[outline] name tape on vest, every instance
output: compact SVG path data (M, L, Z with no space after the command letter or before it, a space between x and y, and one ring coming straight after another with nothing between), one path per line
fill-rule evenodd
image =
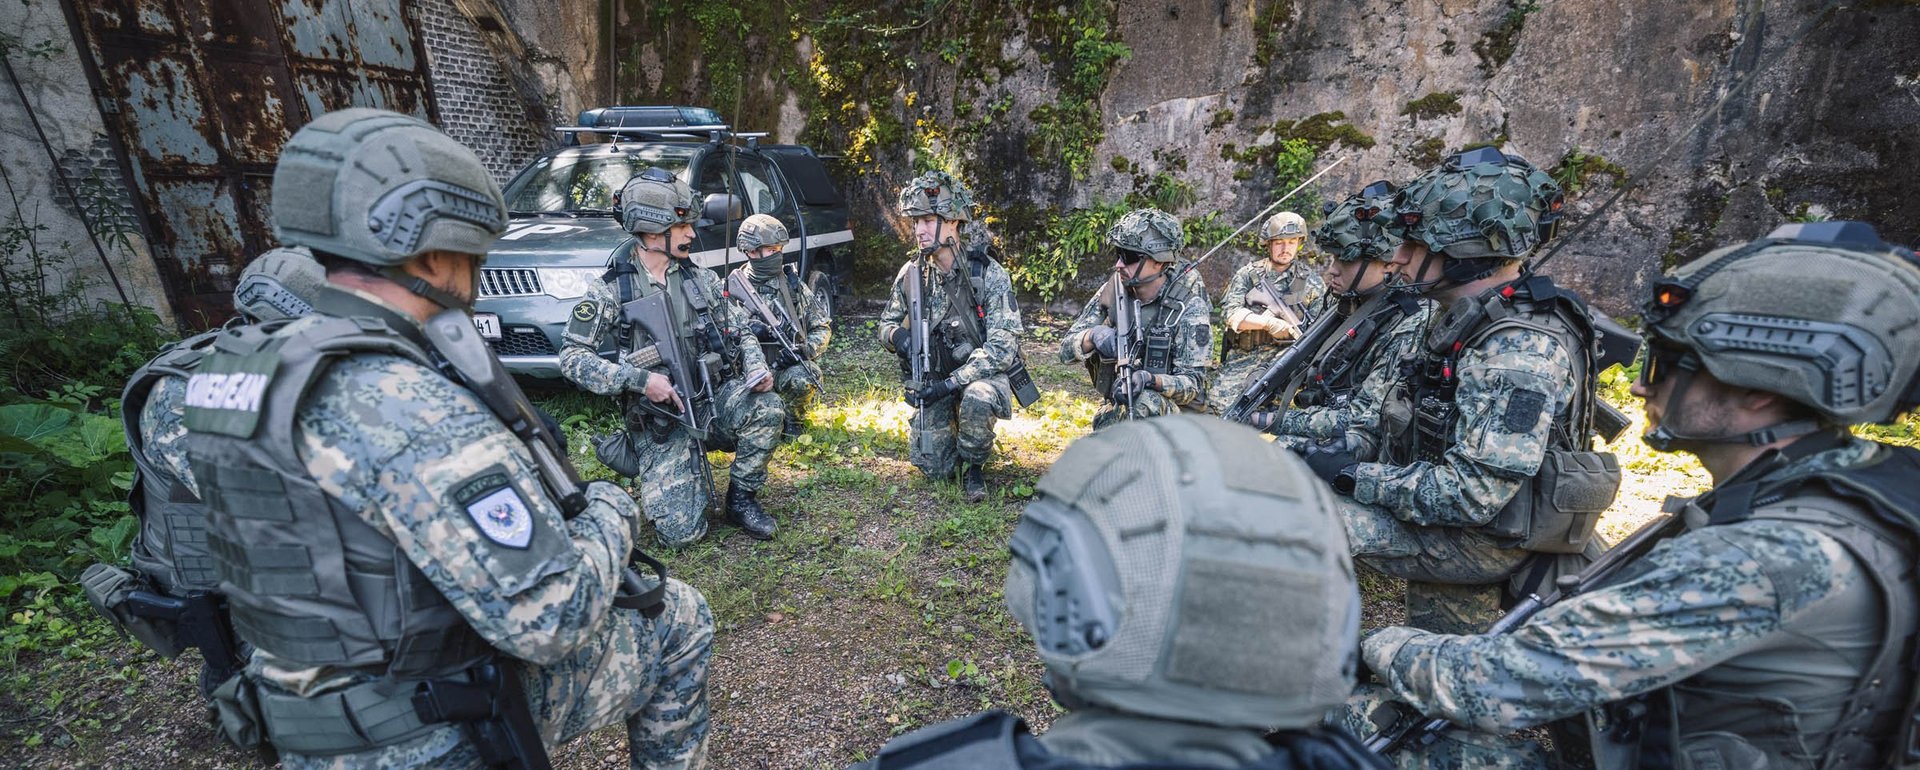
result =
M189 431L209 432L245 438L251 436L259 421L272 380L281 358L276 353L260 353L237 355L223 353L208 357L187 380L185 399L185 424Z

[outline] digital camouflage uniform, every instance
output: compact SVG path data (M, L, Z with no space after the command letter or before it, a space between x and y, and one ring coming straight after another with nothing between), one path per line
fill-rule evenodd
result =
M1281 301L1318 312L1326 292L1324 283L1317 271L1297 257L1286 269L1275 271L1270 259L1255 259L1234 272L1221 301L1222 316L1231 317L1238 308L1251 309L1246 296L1261 285L1263 276L1276 292L1282 295ZM1260 330L1231 332L1239 341L1231 345L1209 389L1209 399L1213 413L1223 413L1242 391L1248 378L1259 374L1292 345L1293 339L1280 339Z
M1167 329L1172 336L1172 366L1169 371L1159 373L1163 389L1144 389L1136 394L1133 415L1142 418L1198 409L1206 403L1206 381L1212 357L1211 309L1207 293L1196 271L1188 271L1177 289L1163 289L1154 301L1142 304L1143 325L1156 324ZM1094 351L1080 351L1081 333L1095 326L1112 326L1111 309L1104 301L1106 288L1089 300L1063 337L1060 359L1063 363L1087 361L1095 356ZM1095 417L1093 425L1096 430L1126 418L1124 407L1114 403L1108 393L1108 402ZM1096 387L1112 379L1110 364L1102 375L1095 378Z
M1411 314L1390 310L1398 316L1391 326L1377 335L1365 349L1349 356L1355 371L1364 373L1355 387L1338 403L1287 409L1269 430L1290 446L1299 449L1313 442L1345 438L1350 430L1368 434L1377 430L1381 405L1402 375L1403 368L1417 360L1428 327L1436 311L1436 305L1431 300L1416 298L1409 301L1416 309Z
M972 281L970 261L983 260L979 282L971 287L975 301L984 307L985 344L977 348L947 376L963 388L955 395L919 406L911 421L910 461L931 479L952 477L957 464L984 465L993 445L995 420L1011 418L1013 398L1007 372L1018 363L1019 341L1024 329L1009 276L998 263L981 255L965 255L955 258L953 270L940 270L935 260L924 260L932 272L923 301L929 315L977 317L971 308L960 308L958 281ZM911 259L897 272L888 303L879 319L880 337L890 347L894 330L908 326L906 285L916 264Z
M1585 428L1584 418L1574 414L1576 390L1590 408L1595 372L1587 371L1589 351L1568 348L1568 341L1591 343L1591 330L1570 329L1550 304L1535 312L1491 289L1472 302L1498 302L1505 312L1537 320L1537 326L1503 326L1491 316L1459 340L1463 347L1444 357L1433 350L1438 323L1431 323L1418 361L1385 390L1375 431L1358 431L1355 459L1372 452L1375 460L1350 466L1351 492L1342 502L1354 555L1384 574L1408 580L1408 624L1431 630L1465 634L1483 629L1499 616L1505 582L1530 554L1484 529L1540 470L1547 452L1570 440L1583 450L1588 437L1567 435ZM1490 271L1536 248L1557 212L1558 190L1550 178L1518 158L1487 150L1453 156L1399 193L1395 205L1409 214L1424 213L1420 227L1403 227L1405 237L1430 244L1430 259ZM1418 415L1429 388L1451 389L1454 416L1433 435L1423 435ZM1501 206L1456 205L1457 201L1502 200ZM1484 232L1510 233L1491 240ZM1493 211L1485 225L1478 218Z
M712 315L727 343L734 351L734 375L725 380L714 392L713 437L732 444L735 455L730 471L733 488L757 492L765 483L767 465L778 442L784 413L777 392L755 393L745 385L744 374L767 368L761 348L750 332L745 312L724 298L720 279L710 271L677 259L667 268L667 290L678 298L683 282L691 280L710 304ZM693 439L683 426L676 426L660 442L629 420L634 445L639 447L641 506L663 543L673 546L693 543L706 534L708 494L693 452ZM621 351L621 362L599 358L600 345L614 338L622 321L619 291L611 278L590 287L588 295L575 306L563 337L560 365L564 377L595 394L615 396L629 393L636 369L667 374L656 358L634 366L654 344L636 327L631 339L633 350ZM631 260L635 299L662 289L638 263L633 240L616 251L615 263ZM692 339L683 341L690 355L697 355ZM676 319L686 312L682 303L674 303ZM645 398L636 391L625 398Z
M393 356L364 353L334 364L314 386L297 422L298 442L310 472L325 491L395 542L476 631L501 652L528 663L521 673L531 710L548 745L554 746L584 733L625 719L635 768L682 766L704 743L708 728L705 684L714 621L701 594L678 580L670 580L666 610L656 619L609 606L637 532L640 508L610 484L589 485L593 507L567 522L537 483L531 457L520 440L469 393L431 369ZM498 554L476 544L481 538L464 507L452 503L455 488L496 466L510 469L519 496L541 520L537 533L549 532L567 539L549 552L549 560L521 575L501 574ZM367 755L316 757L281 752L287 768L482 767L460 726L448 725L420 738ZM294 694L312 697L373 679L355 671L290 668L261 652L250 669L264 683Z
M1212 363L1211 299L1195 270L1178 268L1178 252L1185 244L1185 232L1177 217L1149 207L1125 213L1107 230L1106 243L1115 260L1114 272L1089 301L1063 336L1059 357L1061 363L1085 362L1095 388L1109 401L1092 423L1097 430L1123 419L1142 418L1206 408L1206 389ZM1141 302L1137 286L1158 287L1151 301ZM1124 384L1117 375L1121 358L1128 359L1131 373ZM1131 316L1130 339L1122 339L1117 330ZM1147 261L1161 265L1159 274L1144 275ZM1131 391L1131 405L1122 402Z
M804 346L808 360L782 366L775 373L776 380L775 389L783 400L786 415L802 420L819 393L813 383L824 375L817 359L826 351L832 335L832 322L825 302L816 300L813 291L790 270L783 268L780 276L765 281L756 279L753 265L742 265L733 271L749 279L764 301L777 304L802 328L788 331ZM779 348L769 341L762 345L763 358L772 360Z
M699 593L676 580L661 586L660 614L649 620L637 606L647 598L621 590L639 527L639 506L613 483L591 482L564 503L555 497L571 483L535 462L554 447L530 426L524 439L465 383L508 376L471 328L469 293L417 280L404 268L429 252L465 257L477 285L479 260L505 228L507 213L496 184L472 152L421 120L383 110L351 109L318 116L287 141L273 176L275 237L336 257L342 281L386 286L445 308L425 321L370 292L336 287L318 292L310 315L288 323L241 327L222 334L187 383L184 418L191 471L208 504L216 560L237 631L257 648L247 672L214 694L224 735L244 745L264 737L288 768L476 768L482 766L472 732L459 723L433 721L414 706L423 683L463 684L495 662L518 675L538 739L549 746L623 718L627 722L633 768L701 767L708 726L705 684L713 622ZM513 702L481 694L464 698L468 705L513 710ZM516 389L495 387L495 397L523 399ZM519 400L515 423L532 408Z

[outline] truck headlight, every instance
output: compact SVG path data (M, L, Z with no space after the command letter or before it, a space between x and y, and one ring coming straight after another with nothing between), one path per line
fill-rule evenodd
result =
M598 268L538 268L543 293L556 299L565 300L585 296L599 279L604 271Z

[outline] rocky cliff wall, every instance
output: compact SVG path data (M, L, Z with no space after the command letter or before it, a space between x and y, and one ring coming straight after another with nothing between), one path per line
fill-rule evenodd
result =
M1526 157L1569 183L1575 223L1630 177L1640 184L1565 250L1551 269L1612 313L1629 313L1649 278L1665 266L1796 218L1828 216L1872 220L1891 240L1920 240L1920 198L1905 189L1905 171L1920 165L1920 69L1905 52L1920 35L1920 2L1870 2L1828 13L1828 2L1555 0L1551 2L1447 0L1193 0L860 4L822 0L765 5L653 0L577 3L532 16L506 0L507 18L541 31L529 35L551 91L590 107L610 92L620 101L715 105L739 124L847 157L841 168L870 250L883 251L901 224L889 213L893 189L919 169L949 167L975 183L1016 263L1059 259L1072 228L1100 220L1070 213L1151 199L1190 219L1216 212L1209 235L1250 216L1309 165L1349 158L1316 191L1333 199L1375 178L1405 181L1449 150L1489 141ZM1748 89L1658 164L1654 159L1734 83L1773 58ZM1789 51L1790 40L1821 12L1830 14ZM616 28L586 34L589 19L609 17Z

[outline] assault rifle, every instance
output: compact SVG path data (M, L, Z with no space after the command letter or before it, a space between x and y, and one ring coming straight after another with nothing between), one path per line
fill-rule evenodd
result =
M1108 287L1111 304L1110 310L1115 332L1115 356L1114 364L1115 382L1120 391L1116 403L1125 407L1127 420L1135 418L1135 401L1138 395L1134 390L1131 375L1139 363L1139 344L1140 302L1129 294L1121 278L1117 274L1110 277Z
M699 471L710 506L715 500L715 485L706 455L706 443L710 434L714 405L714 387L719 374L708 370L707 362L695 360L690 356L673 317L668 291L664 289L626 303L621 308L626 320L643 330L653 342L680 404L677 410L652 401L643 395L630 400L650 415L653 430L657 440L670 431L675 424L685 428L690 438L693 464Z
M1253 414L1272 402L1290 400L1291 394L1282 391L1290 390L1316 354L1329 338L1339 331L1346 316L1335 308L1309 326L1306 334L1287 349L1260 375L1248 381L1240 394L1222 414L1223 419L1248 425Z
M425 333L436 351L460 374L465 383L508 428L525 443L533 455L540 476L568 518L578 515L587 505L578 471L566 459L567 455L560 438L547 430L547 422L475 330L471 317L462 311L448 310L432 316L425 327Z
M1607 551L1580 573L1560 577L1553 591L1543 598L1538 593L1530 594L1490 628L1484 635L1504 635L1512 632L1541 611L1561 601L1584 593L1604 584L1620 569L1642 557L1678 527L1685 525L1679 513L1669 513L1643 526L1623 541ZM1431 744L1451 723L1443 718L1424 718L1403 705L1393 702L1402 712L1400 718L1365 742L1366 749L1384 756L1408 746ZM1673 511L1675 499L1670 498L1667 508Z
M126 609L133 616L173 623L181 644L200 649L212 685L216 686L227 681L245 666L246 661L240 656L223 595L205 591L190 591L182 598L136 589L126 596Z
M510 770L551 770L551 763L531 713L518 670L518 662L508 658L498 657L473 669L473 683L445 679L421 681L411 702L423 722L463 724L486 767Z
M1295 306L1286 302L1283 296L1274 291L1268 276L1261 275L1261 284L1250 291L1245 299L1250 306L1258 306L1294 327L1296 338L1314 319L1304 306Z
M734 272L726 279L726 294L737 301L755 318L768 329L774 341L781 349L785 365L797 365L809 360L804 349L789 331L799 328L786 313L784 308L763 298L742 272ZM816 388L824 391L824 385L811 369L802 366L803 373Z

